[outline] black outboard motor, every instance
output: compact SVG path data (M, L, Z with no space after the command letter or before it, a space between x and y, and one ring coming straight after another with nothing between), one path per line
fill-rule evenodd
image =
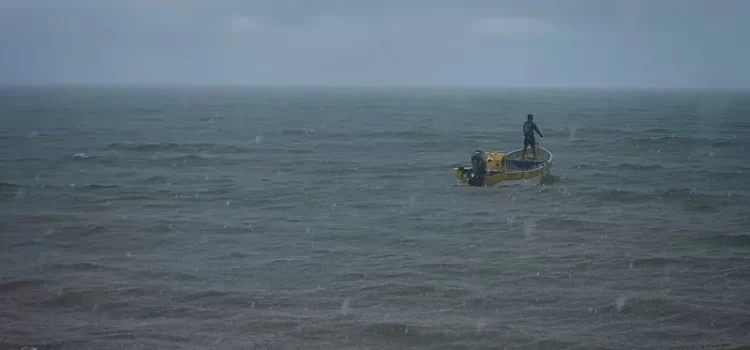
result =
M486 164L484 158L484 154L482 150L476 150L473 154L471 158L472 171L471 172L468 180L468 184L472 186L482 186L484 181L484 177L486 173Z

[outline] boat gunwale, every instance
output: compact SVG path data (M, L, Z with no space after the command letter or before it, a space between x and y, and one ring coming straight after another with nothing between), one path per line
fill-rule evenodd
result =
M549 154L549 159L542 161L541 165L532 169L528 170L507 171L494 173L487 175L491 176L499 174L509 174L524 173L528 173L540 170L550 166L554 157L553 153L547 149L543 147L537 147ZM505 154L506 158L507 155L524 151L520 147L519 149L513 150ZM459 166L454 168L455 171L461 168L468 169L464 166ZM519 160L524 160L519 158L520 159L513 158Z

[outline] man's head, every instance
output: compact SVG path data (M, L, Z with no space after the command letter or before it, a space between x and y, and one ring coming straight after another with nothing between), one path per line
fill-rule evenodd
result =
M532 114L528 114L527 116L527 120L529 121L533 121L533 116Z

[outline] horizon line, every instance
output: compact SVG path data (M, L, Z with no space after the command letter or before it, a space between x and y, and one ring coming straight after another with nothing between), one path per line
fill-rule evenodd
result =
M663 91L667 90L678 91L749 91L750 87L706 87L662 86L579 86L545 85L530 86L516 85L458 84L417 84L413 85L399 84L273 84L215 83L0 83L0 88L45 88L78 87L137 88L241 88L264 89L369 89L387 90L391 89L395 90L402 89L436 90L455 89L486 90L605 90L636 91Z

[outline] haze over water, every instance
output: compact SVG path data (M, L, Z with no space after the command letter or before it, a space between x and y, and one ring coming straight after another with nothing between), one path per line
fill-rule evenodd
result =
M736 348L750 344L748 296L750 268L747 174L750 95L743 91L444 89L79 88L36 88L0 89L0 114L5 122L0 134L0 227L2 232L0 290L1 348L76 349L334 349L338 348L439 349L457 348L592 349ZM560 180L546 187L530 181L477 189L456 183L450 168L467 164L474 149L509 151L522 146L521 123L532 112L545 138L537 140L556 155L552 171Z

